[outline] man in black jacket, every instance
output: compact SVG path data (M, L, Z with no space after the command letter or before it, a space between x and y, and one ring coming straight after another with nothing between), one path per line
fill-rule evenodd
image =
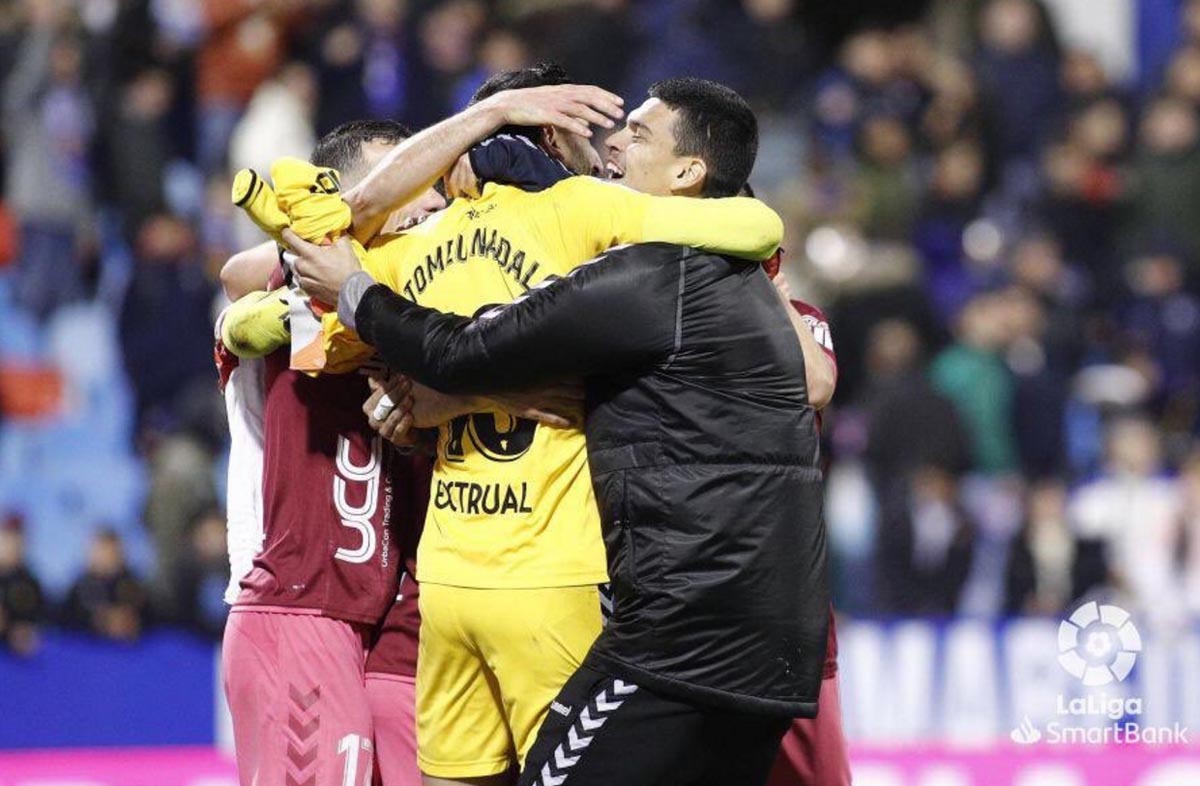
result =
M828 601L816 431L805 385L804 360L782 303L759 266L666 244L621 248L474 320L425 309L359 277L343 287L338 313L396 369L446 393L521 390L567 377L586 380L588 458L601 514L615 596L613 619L557 699L526 762L522 784L605 784L678 786L764 783L790 717L814 715L825 646ZM694 80L684 81L630 115L629 131L646 152L630 150L622 175L655 156L654 139L671 138L675 151L695 146L701 170L665 176L696 177L706 196L737 193L749 174L758 137L752 114L732 91ZM300 256L326 252L298 243Z

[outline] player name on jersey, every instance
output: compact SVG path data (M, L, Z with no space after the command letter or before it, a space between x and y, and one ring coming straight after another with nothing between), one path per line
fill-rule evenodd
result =
M538 261L527 261L527 252L516 248L509 239L499 234L498 230L479 227L471 231L469 241L467 232L461 232L454 237L446 240L433 251L425 255L423 264L416 267L401 289L409 300L417 301L418 297L449 264L464 263L473 258L492 258L503 271L525 289L529 289L533 278L541 266Z

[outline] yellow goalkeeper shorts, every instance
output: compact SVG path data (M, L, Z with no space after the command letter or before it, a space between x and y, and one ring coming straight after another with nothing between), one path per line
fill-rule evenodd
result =
M421 622L417 680L417 732L419 768L427 775L444 778L472 778L498 774L522 763L554 698L582 661L601 629L600 597L596 585L529 589L477 589L422 583L420 595Z

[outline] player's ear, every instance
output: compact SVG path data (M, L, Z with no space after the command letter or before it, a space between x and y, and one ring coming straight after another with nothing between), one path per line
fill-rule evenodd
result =
M703 189L707 174L707 167L704 161L698 158L685 158L680 162L672 189L675 194L682 195L699 195Z
M541 128L541 142L540 146L544 152L552 158L559 161L564 161L565 153L561 133L556 127L547 125Z

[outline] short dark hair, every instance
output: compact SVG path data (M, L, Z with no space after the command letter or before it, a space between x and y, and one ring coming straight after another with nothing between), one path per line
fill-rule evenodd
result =
M563 67L553 62L540 62L532 66L520 69L500 72L491 76L475 91L469 104L475 104L503 91L554 85L568 84L573 81ZM497 132L524 136L535 142L541 141L541 129L521 126L508 126Z
M413 131L403 124L392 120L355 120L341 125L321 138L315 146L309 161L317 166L330 167L336 169L343 174L354 169L362 163L363 157L362 145L371 141L379 141L389 144L397 144L413 135Z
M553 62L540 62L530 67L496 73L487 79L474 93L470 103L475 104L497 93L508 90L554 85L568 84L572 80L563 67Z
M733 89L712 81L689 77L664 80L651 85L648 95L658 99L679 114L674 126L676 155L696 156L707 164L707 174L702 192L703 197L736 196L747 182L755 162L758 145L758 129L756 116L745 100Z

